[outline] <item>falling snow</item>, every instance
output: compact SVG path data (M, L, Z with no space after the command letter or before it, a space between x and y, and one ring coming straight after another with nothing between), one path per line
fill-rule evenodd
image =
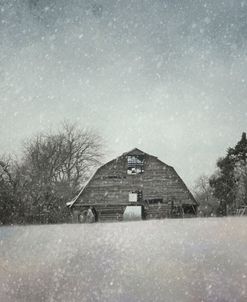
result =
M227 148L234 145L242 132L246 130L247 104L247 1L183 0L123 0L0 0L0 139L1 153L10 153L19 160L22 141L31 137L38 132L45 133L58 128L62 120L77 122L82 129L96 129L104 139L107 150L106 160L134 147L141 148L173 165L189 187L203 173L212 174L218 157L223 155ZM106 301L216 302L247 302L247 222L246 218L222 218L128 222L87 225L0 226L0 302ZM5 196L1 201L5 206L6 200Z
M203 1L181 0L167 1L156 0L152 1L80 0L67 1L63 0L2 0L1 4L0 19L1 26L0 31L0 116L2 123L0 143L4 152L18 151L21 141L36 132L54 127L64 118L79 122L83 127L88 126L99 129L109 145L109 159L126 150L138 146L168 162L174 163L182 177L188 184L192 184L202 170L206 173L211 173L214 167L216 157L223 153L226 147L234 143L246 125L246 80L247 58L246 48L247 16L247 7L245 1ZM184 161L184 156L188 158L193 157L192 162ZM180 156L178 150L183 150ZM174 112L178 113L174 118Z

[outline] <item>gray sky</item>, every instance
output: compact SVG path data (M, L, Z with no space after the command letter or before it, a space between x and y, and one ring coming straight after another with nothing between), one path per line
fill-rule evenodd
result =
M216 159L224 154L227 147L234 145L240 139L242 131L247 130L247 1L229 0L222 1L176 0L124 0L120 1L108 0L0 0L0 140L1 152L20 152L22 140L41 130L56 129L62 120L77 121L81 127L93 127L105 138L108 149L107 160L135 147L157 156L163 161L173 166L189 186L193 186L193 181L202 173L210 173L214 171Z

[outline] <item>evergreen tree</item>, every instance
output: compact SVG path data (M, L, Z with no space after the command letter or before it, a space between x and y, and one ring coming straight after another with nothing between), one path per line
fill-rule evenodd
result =
M218 171L212 176L210 180L210 184L214 191L214 196L220 200L220 214L226 214L226 209L227 205L230 210L235 210L243 204L246 204L247 193L247 171L246 166L247 144L246 133L243 133L241 139L234 148L230 148L227 150L227 154L224 158L220 158L217 163Z

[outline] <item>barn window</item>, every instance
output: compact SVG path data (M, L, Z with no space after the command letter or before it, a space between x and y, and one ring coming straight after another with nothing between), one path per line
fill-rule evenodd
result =
M129 192L129 202L137 202L137 197L138 199L137 193L135 193L131 192L130 194Z
M131 192L129 194L129 202L141 202L143 197L143 195L142 191L138 190L137 191Z
M131 155L127 157L127 163L128 165L127 170L127 174L132 175L139 174L144 172L144 156L142 155Z
M147 200L148 204L158 204L163 203L163 199L161 198L152 198L154 199L149 199Z

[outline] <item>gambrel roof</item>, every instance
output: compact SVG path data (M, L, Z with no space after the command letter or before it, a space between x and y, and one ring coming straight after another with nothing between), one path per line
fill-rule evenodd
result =
M194 204L198 204L189 190L183 181L176 172L174 168L173 167L166 164L160 160L155 156L150 155L143 151L137 148L133 148L133 149L129 151L124 153L118 157L104 164L98 168L92 176L86 183L84 186L77 195L72 201L66 203L67 206L71 208L74 206L77 201L84 191L88 186L91 181L95 176L98 172L106 166L114 162L114 161L118 161L124 157L128 156L129 155L145 155L154 159L159 162L162 166L166 167L171 170L176 174L182 187L183 187L185 191L187 191L190 197Z

